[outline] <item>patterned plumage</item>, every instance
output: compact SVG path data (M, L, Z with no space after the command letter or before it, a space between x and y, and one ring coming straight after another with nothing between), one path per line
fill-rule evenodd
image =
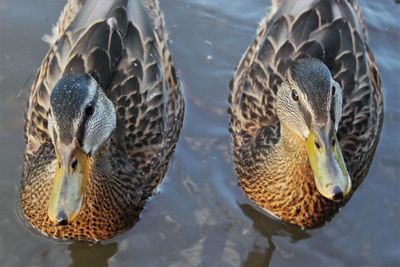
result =
M106 1L84 0L69 0L61 14L52 36L45 38L50 44L50 49L44 59L33 84L26 115L25 138L27 145L21 191L21 206L26 217L33 226L49 236L66 239L93 240L101 240L109 238L125 230L134 224L146 201L165 174L168 161L175 147L183 121L184 103L168 49L163 18L159 8L158 0L124 0ZM107 142L99 148L90 158L89 178L81 209L76 219L67 225L55 225L47 214L51 189L57 162L53 135L49 131L48 119L51 114L56 122L61 123L60 128L68 126L54 116L54 112L60 114L55 107L51 108L50 97L56 102L67 97L64 92L51 92L61 77L66 77L66 85L72 79L76 86L71 88L77 91L83 80L74 74L79 73L95 79L100 89L96 94L103 94L114 104L116 117L116 126ZM65 110L65 114L73 114L73 110ZM69 103L65 102L65 107L72 107Z
M335 202L322 196L316 189L304 139L287 131L277 116L277 97L282 83L286 81L289 70L300 58L315 58L321 60L329 69L334 80L340 85L343 103L341 112L342 116L337 129L337 136L347 169L351 177L352 188L351 195L366 175L370 165L378 142L383 120L383 98L380 79L375 61L368 46L365 26L357 2L352 0L311 0L307 1L274 1L271 13L262 20L255 39L245 53L237 68L229 96L230 129L233 139L233 159L240 184L250 199L262 208L283 220L304 227L311 227L319 225L332 217L335 213L349 198L341 202ZM315 91L318 97L307 100L315 105L318 99L323 99L324 95Z

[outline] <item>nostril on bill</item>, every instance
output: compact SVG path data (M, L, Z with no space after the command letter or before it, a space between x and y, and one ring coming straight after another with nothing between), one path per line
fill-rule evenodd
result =
M64 226L68 224L68 219L66 213L64 211L60 211L57 215L56 220L57 225Z
M344 199L344 195L342 190L337 186L335 186L333 190L333 195L332 199L335 201L340 201Z

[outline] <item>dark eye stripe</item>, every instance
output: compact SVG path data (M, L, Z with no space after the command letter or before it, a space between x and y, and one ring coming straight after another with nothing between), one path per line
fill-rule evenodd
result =
M302 114L305 121L308 127L312 126L311 125L311 122L312 118L310 113L299 101L298 103L299 109Z
M335 123L336 116L335 111L335 106L336 108L335 104L336 92L336 88L333 84L331 90L331 96L330 111L330 115L333 122Z
M333 95L332 94L331 102L331 106L330 113L332 121L335 123L336 119L335 116L336 118L335 107L336 107L335 102L335 97L337 96Z
M95 103L96 103L98 98L98 94L96 93L91 103L85 108L84 112L84 116L83 116L78 128L77 133L77 138L80 146L83 147L84 139L85 138L86 126L87 122L92 115L94 114L95 110ZM90 110L86 109L91 106Z
M77 139L78 141L80 146L83 147L84 137L85 139L86 124L86 120L82 120L77 131Z

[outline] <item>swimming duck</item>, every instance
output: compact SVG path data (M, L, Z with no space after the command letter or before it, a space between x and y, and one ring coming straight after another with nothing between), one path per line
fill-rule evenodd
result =
M168 162L177 142L183 118L184 104L174 67L168 50L163 18L159 8L158 0L117 0L113 1L81 0L69 0L64 8L51 36L45 37L51 46L42 63L32 87L26 118L25 133L26 149L21 191L21 207L26 219L36 228L47 235L56 238L94 241L108 239L132 226L136 221L145 203L165 174Z
M274 1L270 13L262 20L255 39L245 53L236 70L229 96L230 129L233 139L233 161L240 185L250 200L266 212L284 221L304 228L319 226L331 218L349 199L367 173L378 143L383 121L383 98L379 74L375 60L367 44L366 30L359 6L355 0L326 0L286 1Z

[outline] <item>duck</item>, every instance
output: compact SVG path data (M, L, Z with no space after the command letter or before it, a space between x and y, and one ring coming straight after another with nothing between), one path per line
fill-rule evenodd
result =
M228 100L229 128L232 139L232 159L238 183L249 200L266 214L278 219L285 223L296 225L304 229L321 226L331 219L348 201L368 173L380 136L384 115L383 93L377 64L367 42L367 32L360 7L356 0L275 0L260 24L255 38L242 57L235 71Z
M133 226L138 220L147 201L163 178L170 158L175 148L183 122L184 110L184 101L175 69L168 48L164 20L158 0L120 0L108 1L86 0L68 0L50 36L44 36L50 47L37 73L31 89L24 127L26 147L20 194L20 202L23 215L31 225L45 235L58 239L97 241L111 238Z

